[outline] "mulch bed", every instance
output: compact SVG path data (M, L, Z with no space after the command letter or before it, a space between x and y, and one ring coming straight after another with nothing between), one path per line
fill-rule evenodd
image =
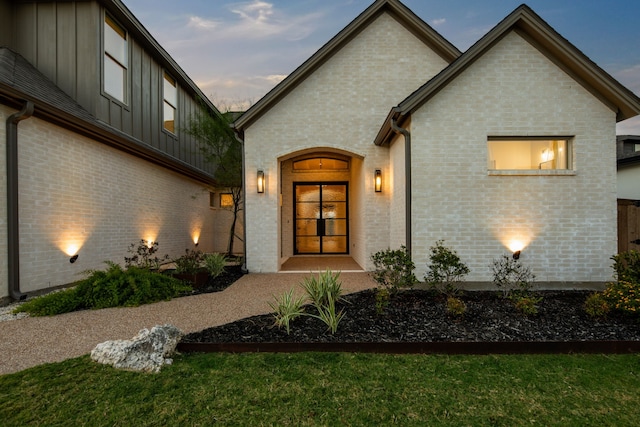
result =
M189 334L182 339L182 350L198 348L197 344L222 344L223 351L236 351L223 343L276 343L268 349L263 345L259 351L277 351L279 342L283 349L289 348L295 350L295 344L341 344L370 343L374 344L447 343L514 343L605 343L631 342L636 351L640 350L640 319L613 313L602 319L594 319L584 312L583 305L589 291L542 291L537 294L544 299L539 303L538 315L527 316L518 311L510 300L503 298L498 292L482 291L466 292L461 299L467 304L467 311L463 317L453 317L447 314L443 297L426 290L410 290L401 292L393 297L383 314L376 314L374 290L368 290L345 296L345 300L337 306L346 313L333 336L321 320L307 316L298 317L291 324L291 334L274 326L274 318L272 314L249 317L235 322ZM307 307L308 312L313 313L313 307ZM572 352L571 348L560 352ZM299 348L313 349L307 346Z
M219 292L224 290L240 278L245 274L240 265L232 265L230 266L226 266L223 273L219 276L215 278L209 278L208 282L203 286L196 288L189 292L184 294L183 296L189 296L207 293Z

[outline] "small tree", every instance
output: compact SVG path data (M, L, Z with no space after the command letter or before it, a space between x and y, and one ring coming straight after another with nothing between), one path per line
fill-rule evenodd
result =
M227 111L223 113L212 114L202 102L202 108L189 119L185 132L193 137L198 141L200 150L204 156L205 160L214 167L214 177L219 187L228 188L232 196L232 206L228 208L234 216L230 227L227 249L227 255L232 256L234 241L236 237L242 240L236 233L237 220L242 207L243 200L242 187L242 145L235 137L231 124L236 116L233 112Z

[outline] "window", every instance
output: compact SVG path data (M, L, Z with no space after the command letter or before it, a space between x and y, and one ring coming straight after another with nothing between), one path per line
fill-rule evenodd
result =
M634 151L636 152L640 152L640 144L635 144L634 147Z
M232 194L228 193L221 193L220 196L220 207L223 208L229 208L234 206L234 203Z
M128 62L127 34L124 29L108 16L105 16L104 35L104 62L103 79L104 91L121 102L126 103L126 98L127 72Z
M214 208L215 206L215 193L213 192L209 192L209 204L210 208Z
M566 170L571 169L571 142L569 138L545 138L523 139L501 138L488 138L488 170Z
M293 170L296 171L325 170L349 170L349 162L346 160L336 158L324 157L318 157L314 158L311 158L293 161Z
M164 98L163 109L163 117L164 129L172 133L175 133L175 118L177 106L177 92L176 81L165 72L164 75L163 94Z

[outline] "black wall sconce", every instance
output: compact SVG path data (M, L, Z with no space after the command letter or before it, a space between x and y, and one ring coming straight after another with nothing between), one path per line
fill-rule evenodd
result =
M518 250L514 252L512 256L514 260L518 260L520 257L521 252L522 251Z
M71 262L69 263L75 263L78 258L78 254L76 254L72 256L69 261Z
M264 193L265 183L265 178L264 171L262 170L258 170L257 173L257 192L260 193Z
M375 170L374 181L374 186L375 192L381 192L382 190L382 184L381 180L382 180L381 172L380 168Z

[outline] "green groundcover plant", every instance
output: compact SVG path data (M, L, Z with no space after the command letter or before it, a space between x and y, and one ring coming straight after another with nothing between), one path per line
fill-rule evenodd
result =
M35 316L43 316L60 314L68 312L86 309L96 309L121 306L137 306L163 300L168 300L190 290L191 287L176 279L148 269L134 266L124 269L119 265L112 262L106 262L107 270L96 270L88 271L88 277L78 283L75 287L58 292L54 292L28 301L16 308L14 312L25 312Z

